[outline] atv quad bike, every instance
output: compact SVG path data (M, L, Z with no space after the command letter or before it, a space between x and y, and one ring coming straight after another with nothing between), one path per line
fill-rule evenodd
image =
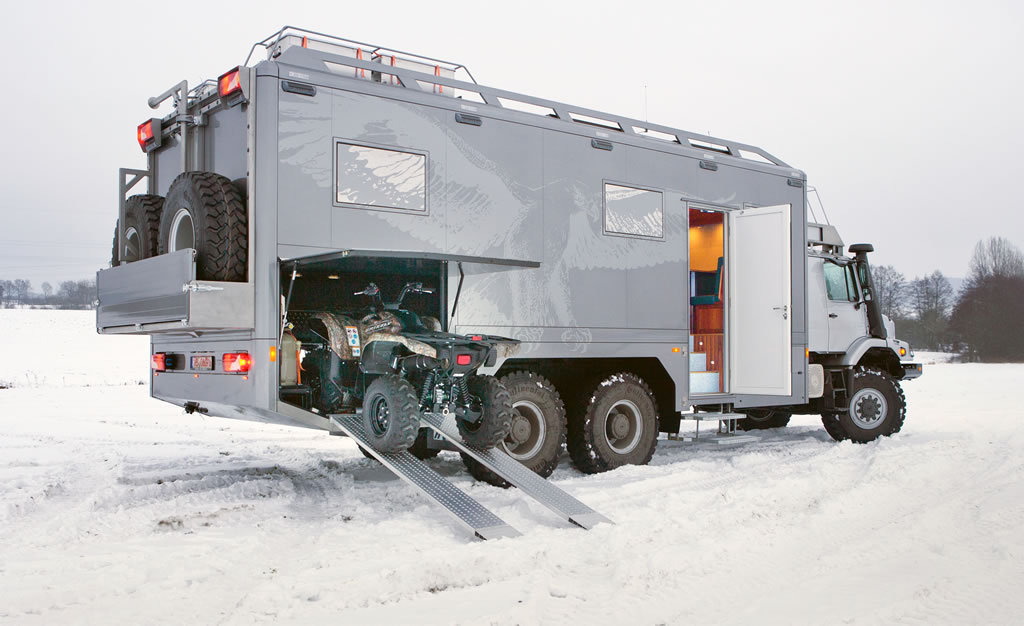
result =
M420 412L454 413L462 439L472 445L489 449L508 437L513 412L508 392L497 378L476 373L481 366L495 364L499 350L514 351L518 346L517 340L483 335L462 336L444 332L438 319L420 315L401 306L407 295L434 293L419 282L406 283L396 302L385 302L374 282L355 295L370 298L370 305L363 310L349 313L315 312L290 329L307 351L301 367L313 390L314 408L323 413L361 412L364 427L375 449L382 452L397 452L411 448L419 457L437 454L425 447L427 432L420 433Z

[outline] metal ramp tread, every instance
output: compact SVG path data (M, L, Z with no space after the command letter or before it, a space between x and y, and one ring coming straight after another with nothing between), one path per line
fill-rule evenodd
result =
M738 413L725 413L703 412L699 412L697 413L684 413L680 414L681 420L702 421L727 421L743 419L746 415Z
M330 419L386 467L398 476L419 490L431 500L439 504L469 530L482 539L490 539L521 536L520 532L505 522L407 451L396 453L379 453L367 441L361 420L356 415L331 415Z
M464 452L518 488L525 494L551 510L564 519L585 529L589 529L601 522L614 523L607 518L584 504L527 468L507 454L497 449L484 450L468 444L462 441L453 413L446 416L435 413L423 413L420 418L423 424L432 428L447 439L460 450Z

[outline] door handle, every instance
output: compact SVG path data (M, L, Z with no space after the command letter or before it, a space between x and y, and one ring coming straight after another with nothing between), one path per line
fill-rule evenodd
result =
M773 310L782 310L783 312L783 319L788 319L788 305L784 305L780 307L773 307L772 311Z
M828 316L829 318L833 318L834 319L838 317L838 315L834 313L829 313Z

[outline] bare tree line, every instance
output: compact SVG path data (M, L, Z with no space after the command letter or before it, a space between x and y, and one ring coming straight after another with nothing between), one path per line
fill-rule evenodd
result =
M95 280L89 279L74 281L61 281L55 289L51 283L43 281L39 292L34 291L30 281L22 279L14 280L0 280L0 306L5 308L24 307L34 307L64 309L93 309L96 296Z
M994 237L977 243L970 262L968 276L959 293L955 292L949 281L940 271L910 280L892 266L872 268L876 294L883 313L895 321L898 335L917 348L958 352L971 360L1000 361L1024 361L1024 253L1005 238Z

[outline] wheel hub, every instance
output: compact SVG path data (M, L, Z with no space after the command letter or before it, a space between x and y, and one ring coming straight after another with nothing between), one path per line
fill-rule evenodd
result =
M544 444L547 431L543 412L539 406L530 400L521 400L513 403L513 415L509 434L501 445L512 458L522 462L528 462L540 451Z
M374 406L372 417L372 423L377 434L382 435L388 431L390 413L387 402L380 398Z
M627 435L629 430L629 418L622 413L617 411L610 416L611 423L610 428L611 432L614 439L621 439Z
M530 422L527 418L516 412L511 425L510 437L513 443L517 445L524 443L529 439L532 430Z
M850 416L852 420L858 427L869 430L879 427L884 421L887 414L887 403L884 396L877 390L869 388L856 391L850 403Z

